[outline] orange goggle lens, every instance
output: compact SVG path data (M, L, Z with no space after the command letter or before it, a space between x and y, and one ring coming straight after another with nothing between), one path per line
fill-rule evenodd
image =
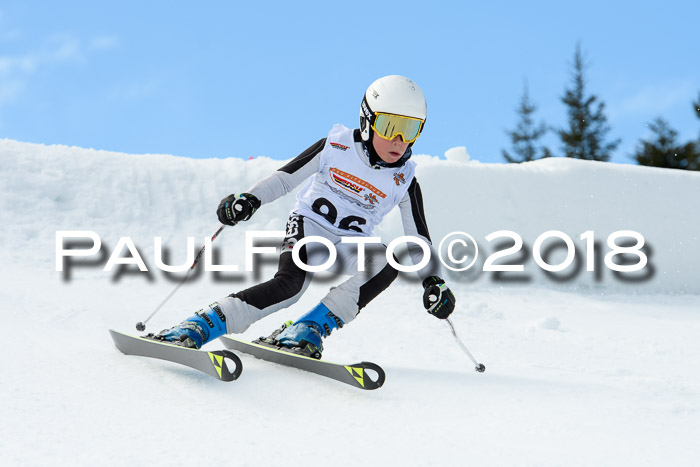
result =
M394 139L397 135L401 136L403 141L407 143L413 143L420 135L424 121L417 118L381 113L375 113L376 116L372 128L379 136L385 139L390 140Z

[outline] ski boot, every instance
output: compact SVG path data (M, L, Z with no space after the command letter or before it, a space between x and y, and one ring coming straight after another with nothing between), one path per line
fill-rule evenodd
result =
M260 338L256 342L264 345L273 346L286 351L320 360L323 349L322 338L330 335L333 329L342 328L344 322L332 313L324 304L320 303L317 306L294 322L288 321L279 329L266 338Z
M150 339L164 341L177 345L195 349L199 349L206 343L221 336L226 333L226 319L219 305L215 302L210 305L207 311L202 309L178 325L162 331L155 335L150 334L145 337Z

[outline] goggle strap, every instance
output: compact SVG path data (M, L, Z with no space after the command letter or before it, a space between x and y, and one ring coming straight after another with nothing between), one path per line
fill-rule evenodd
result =
M363 96L361 107L364 116L370 126L374 123L374 114L371 110L366 99L366 96Z

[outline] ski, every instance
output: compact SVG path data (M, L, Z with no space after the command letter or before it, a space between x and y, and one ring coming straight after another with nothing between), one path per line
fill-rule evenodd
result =
M117 348L126 355L134 355L164 360L184 365L207 374L222 381L232 381L237 379L242 371L242 363L238 356L227 350L203 351L140 337L132 336L118 331L110 330L111 336ZM234 366L233 372L228 368L232 361Z
M349 365L333 363L300 355L268 346L242 340L228 335L220 337L226 348L251 355L260 359L300 369L339 381L364 390L373 390L382 386L385 380L385 373L381 367L371 362L363 362ZM376 379L372 377L372 372L376 373Z

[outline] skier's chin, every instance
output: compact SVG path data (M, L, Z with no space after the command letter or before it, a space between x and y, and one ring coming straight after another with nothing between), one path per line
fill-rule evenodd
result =
M398 161L401 157L403 155L396 152L390 152L382 155L381 156L382 160L387 163L394 163Z

